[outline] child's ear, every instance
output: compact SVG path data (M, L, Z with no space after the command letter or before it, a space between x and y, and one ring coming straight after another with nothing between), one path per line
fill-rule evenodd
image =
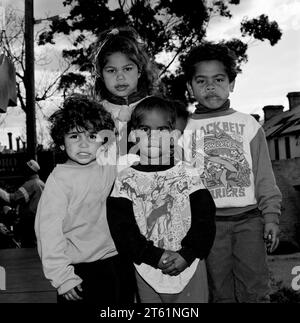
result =
M235 80L233 80L229 85L230 92L233 92L235 84Z
M186 83L187 88L189 93L191 97L194 97L194 95L192 87L190 84L191 83Z

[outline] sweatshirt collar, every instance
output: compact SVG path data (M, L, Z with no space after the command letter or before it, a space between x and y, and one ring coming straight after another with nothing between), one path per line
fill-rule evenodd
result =
M200 103L199 102L196 106L196 109L194 113L197 114L215 113L222 112L228 110L229 110L230 106L230 101L231 100L227 99L222 106L217 109L211 110L213 109L208 108Z
M139 92L135 92L129 95L127 99L108 93L107 94L105 99L111 103L119 105L129 105L138 101L147 96L147 95L146 91L137 91Z

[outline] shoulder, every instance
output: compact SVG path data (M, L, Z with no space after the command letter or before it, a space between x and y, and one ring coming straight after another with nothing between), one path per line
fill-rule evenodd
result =
M133 177L134 175L135 174L139 172L135 171L132 167L128 167L122 170L118 173L116 178L118 181L122 181L124 179L129 177Z
M102 106L106 109L106 111L110 112L118 110L120 110L123 106L119 104L115 104L111 102L110 102L107 100L103 100L100 102Z

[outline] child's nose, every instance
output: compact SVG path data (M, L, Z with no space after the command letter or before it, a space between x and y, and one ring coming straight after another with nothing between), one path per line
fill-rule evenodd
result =
M214 90L215 89L215 85L214 85L213 81L209 82L208 81L206 88L208 91Z
M80 141L80 142L79 146L81 147L85 147L83 148L88 147L88 142L86 138L82 138Z
M122 71L118 71L117 74L117 80L123 80L124 78L124 73Z

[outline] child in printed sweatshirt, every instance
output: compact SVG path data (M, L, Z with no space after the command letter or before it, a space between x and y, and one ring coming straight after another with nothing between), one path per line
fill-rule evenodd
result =
M235 55L222 43L204 43L203 45L193 48L188 55L183 66L189 93L195 98L198 103L195 111L190 118L186 130L202 130L204 137L204 156L205 160L204 171L201 177L206 187L210 192L216 204L216 239L207 260L208 273L212 302L269 302L269 271L267 267L265 241L270 252L274 251L278 244L279 226L279 219L281 204L281 194L276 184L269 155L264 132L259 123L250 115L239 112L230 107L229 94L233 91L237 72Z

